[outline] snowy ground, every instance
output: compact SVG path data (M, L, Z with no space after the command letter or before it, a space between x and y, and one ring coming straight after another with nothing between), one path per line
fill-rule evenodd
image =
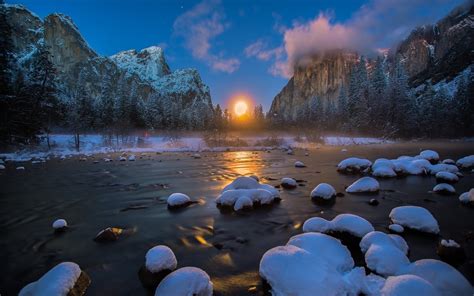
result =
M118 141L114 138L111 140L99 134L81 136L81 147L79 151L75 149L73 135L65 134L56 134L50 136L51 150L47 149L46 142L32 149L24 149L9 153L0 153L0 158L15 161L29 161L35 159L40 159L50 157L56 157L78 155L87 155L125 151L134 153L151 152L207 151L244 150L258 150L285 147L312 148L322 145L309 142L304 139L296 139L292 136L284 136L278 139L281 144L278 147L274 146L261 146L260 143L265 142L268 136L252 136L238 137L249 146L239 146L209 147L203 138L198 135L179 137L157 136L139 137L141 136L129 136L125 139L121 139ZM378 138L360 137L328 136L323 138L324 145L337 146L360 145L390 143L390 141Z

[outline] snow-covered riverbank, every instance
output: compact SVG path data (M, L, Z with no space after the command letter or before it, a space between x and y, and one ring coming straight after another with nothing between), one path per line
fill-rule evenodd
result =
M28 161L45 159L49 157L65 157L77 155L90 155L103 153L124 152L140 153L147 152L185 152L208 151L245 150L257 150L286 147L301 148L314 148L322 145L337 146L360 145L390 143L390 141L378 138L361 137L327 136L322 138L323 143L315 143L307 141L305 138L296 138L292 136L282 136L277 139L264 136L255 136L233 137L231 142L238 142L240 145L226 145L209 147L204 138L198 135L178 137L160 136L149 136L145 137L137 136L129 136L120 140L108 138L98 134L81 136L81 144L79 150L75 149L73 135L67 134L50 135L51 150L47 148L46 142L32 148L27 148L12 152L6 153L0 153L0 158L13 161Z

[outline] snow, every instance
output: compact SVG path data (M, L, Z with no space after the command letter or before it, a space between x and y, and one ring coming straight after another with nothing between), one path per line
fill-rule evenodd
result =
M299 161L296 161L294 164L295 167L300 168L306 167L306 166L303 162Z
M390 226L388 227L390 231L398 233L403 233L404 231L404 230L403 226L402 226L398 224L390 224L392 225L388 225Z
M366 234L374 230L372 224L363 218L359 216L351 214L340 214L335 217L332 221L329 221L320 217L314 217L309 219L304 222L303 227L303 232L320 232L325 233L333 231L334 232L346 232L358 237L362 238Z
M292 188L297 187L297 183L295 179L286 177L285 177L281 179L281 183L282 187L289 188L294 187Z
M55 229L60 229L64 228L68 226L67 223L67 221L63 219L58 219L53 222L52 227Z
M467 192L462 193L459 197L460 202L464 204L474 203L474 187Z
M415 295L419 295L442 296L430 283L423 279L417 276L413 275L401 275L399 276L392 276L388 277L384 284L384 285L380 292L380 296L398 296Z
M438 162L439 160L439 155L436 151L430 150L424 150L418 155L422 158L427 160L431 162Z
M385 276L397 274L397 272L410 263L409 259L406 256L408 249L406 242L399 235L390 235L377 231L373 231L363 237L360 243L361 250L365 255L366 266L378 274Z
M459 177L455 174L448 172L443 171L441 172L437 172L435 176L437 180L439 180L454 183L452 182L457 182L459 181Z
M437 184L433 189L433 192L445 194L452 194L456 193L455 189L452 185L445 183L439 183L441 184Z
M242 176L237 178L231 183L224 187L220 195L216 200L217 205L232 206L237 211L243 209L244 207L251 206L256 203L259 204L270 204L279 198L279 192L273 186L266 184L260 184L258 181L251 177L246 177Z
M185 194L181 193L174 193L170 195L167 200L168 206L174 207L178 206L182 206L187 204L191 202L191 201L190 197Z
M76 263L70 262L63 262L54 267L41 277L38 281L30 283L19 292L19 296L40 296L61 295L66 296L74 286L81 273L81 269Z
M379 183L376 179L369 177L362 177L346 188L346 192L351 193L373 192L378 192L380 187Z
M160 283L156 289L155 296L174 296L178 295L183 296L212 296L213 292L213 285L208 274L204 271L195 267L183 267L167 275Z
M25 170L25 167L21 166L17 167L16 166L16 170Z
M450 159L446 159L441 162L444 164L446 164L455 165L456 163L454 160Z
M195 153L194 155L193 153L193 158L198 159L202 158L201 157L201 155L197 153Z
M468 156L467 156L457 160L456 165L461 168L464 169L466 169L474 167L474 155L470 155Z
M336 195L336 191L332 185L325 183L320 183L311 191L310 196L312 198L321 198L327 200L332 198Z
M439 172L446 172L455 173L459 172L459 171L458 167L454 165L444 164L435 164L437 165L433 165L429 168L429 172L433 175L435 175Z
M6 168L2 163L0 166L0 170L4 170Z
M131 154L128 158L129 161L135 161L136 160L136 156L132 154L132 156Z
M448 240L442 239L441 241L441 245L445 247L451 247L460 248L460 245L455 241L450 239Z
M153 273L157 273L163 270L169 270L171 271L176 269L177 265L177 260L173 252L169 247L162 245L158 245L148 250L145 257L145 265L147 270Z
M362 267L354 267L354 262L348 249L341 244L339 240L321 233L305 233L291 237L286 246L278 246L267 251L263 256L260 262L259 272L261 277L266 280L271 287L271 294L275 296L293 295L304 296L315 295L315 291L330 291L330 295L356 295L364 290L365 286L365 273Z
M374 169L373 167L372 175L375 177L379 177L386 178L396 177L397 175L393 168L392 168L388 166L378 166Z
M357 157L353 157L345 159L338 164L337 169L338 171L345 172L359 172L363 170L364 170L372 165L372 164L373 163L366 159L356 158Z
M415 206L402 206L394 208L390 213L389 216L393 223L399 224L405 227L417 230L435 234L439 234L439 227L437 221L427 209L421 207Z

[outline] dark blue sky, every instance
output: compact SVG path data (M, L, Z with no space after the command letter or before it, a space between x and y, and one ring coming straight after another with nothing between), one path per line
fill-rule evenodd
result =
M31 0L17 1L7 0L8 3L21 3L41 17L56 11L71 16L90 46L99 54L109 56L122 50L143 48L153 45L160 45L164 47L167 60L172 69L191 67L198 68L204 82L210 86L213 102L224 104L233 94L243 92L249 94L255 102L261 103L267 111L273 98L287 82L288 70L294 57L328 48L335 44L363 51L389 47L405 36L416 25L434 22L462 2L458 0L395 0L309 1L305 0L225 1L214 0L194 1L112 0Z

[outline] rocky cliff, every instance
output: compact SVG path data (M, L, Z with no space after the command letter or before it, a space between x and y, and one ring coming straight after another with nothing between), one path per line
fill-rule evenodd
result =
M57 70L58 96L63 100L74 100L76 95L79 90L86 93L93 101L97 101L107 95L114 98L125 97L138 101L147 101L153 97L164 102L171 101L178 106L180 110L184 112L192 110L194 104L199 103L207 108L208 112L212 111L212 104L209 89L201 80L199 73L193 69L180 70L172 72L165 60L163 51L160 47L154 46L139 51L131 50L121 52L109 58L97 54L87 43L70 17L60 14L52 14L42 20L23 6L4 4L0 8L6 16L6 20L11 29L12 51L13 62L11 64L13 76L17 73L27 73L26 69L31 65L35 54L39 47L44 46L51 52L50 58Z
M416 87L429 80L434 84L444 80L448 82L472 65L474 58L474 7L471 2L454 10L447 16L434 25L427 25L416 29L393 51L389 53L387 60L387 67L390 71L397 60L402 63L410 79L410 86ZM341 86L346 86L352 65L360 58L356 53L339 52L311 57L309 62L295 66L294 75L287 84L274 99L271 106L270 115L279 114L284 120L295 120L298 107L308 103L311 98L318 97L321 101L335 99L338 95Z

